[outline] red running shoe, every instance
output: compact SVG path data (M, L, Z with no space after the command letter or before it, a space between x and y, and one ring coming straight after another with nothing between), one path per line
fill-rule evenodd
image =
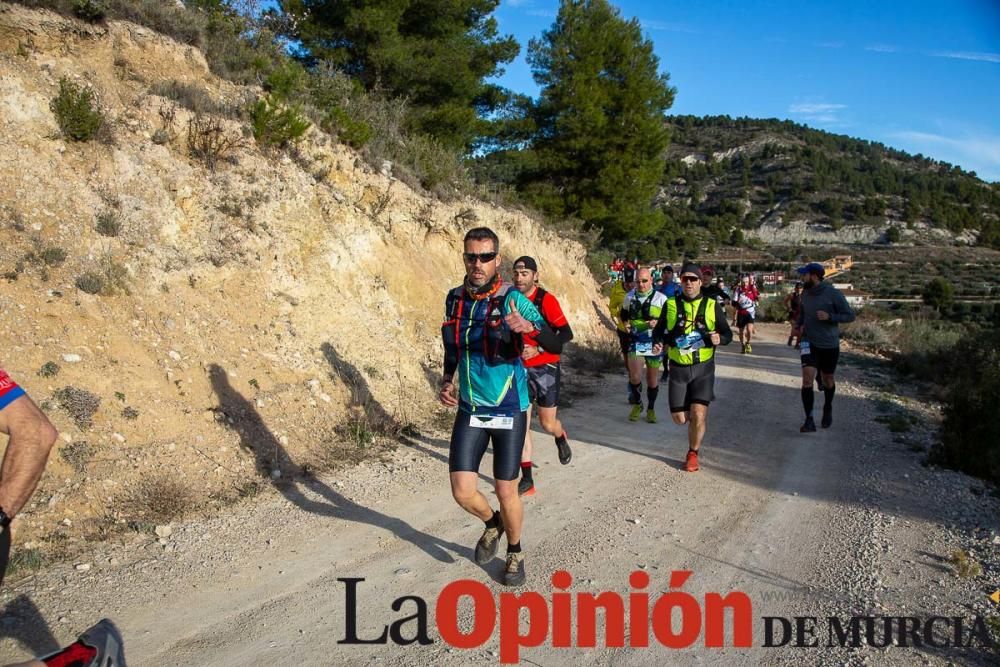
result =
M698 455L696 451L689 450L687 455L684 469L688 472L694 472L699 470L700 468L698 459Z

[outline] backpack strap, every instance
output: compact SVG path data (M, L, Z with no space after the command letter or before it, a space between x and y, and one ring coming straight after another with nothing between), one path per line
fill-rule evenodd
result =
M675 307L677 315L674 326L671 330L670 334L671 338L675 338L680 335L683 335L687 319L683 300L680 294L676 294L673 298L675 303Z
M636 298L630 302L629 317L633 320L640 316L645 320L650 319L650 309L652 300L657 293L654 288L648 296L648 297L641 301L639 299L638 294L634 294Z
M536 308L541 314L542 303L547 292L541 287L537 285L535 295L532 300L533 306L534 304Z
M707 329L706 314L707 307L710 300L708 296L702 295L701 301L695 318L696 326L700 324ZM714 299L711 299L714 306Z

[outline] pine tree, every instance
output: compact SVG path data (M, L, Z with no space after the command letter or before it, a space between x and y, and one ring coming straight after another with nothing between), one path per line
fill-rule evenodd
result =
M669 138L664 113L673 103L675 90L668 85L668 75L659 72L659 60L636 19L625 20L607 0L562 0L556 21L548 31L530 43L528 60L542 92L533 112L537 130L532 145L533 158L522 189L535 204L551 214L577 217L601 229L607 239L643 237L656 232L664 223L664 216L652 204L665 166L665 152Z
M512 36L499 36L496 20L491 16L500 0L347 0L281 0L280 6L286 17L287 35L299 45L301 58L309 65L329 63L358 79L367 90L377 89L408 100L412 109L408 120L411 130L430 135L452 148L468 149L479 135L490 132L485 116L508 101L509 92L485 80L503 73L501 65L514 60L520 48Z

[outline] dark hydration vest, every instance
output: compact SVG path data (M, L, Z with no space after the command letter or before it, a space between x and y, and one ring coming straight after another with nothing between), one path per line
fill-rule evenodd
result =
M478 300L468 298L463 285L449 291L446 301L446 319L442 326L442 335L446 358L458 359L461 352L481 353L489 365L507 364L519 359L523 350L522 336L511 331L504 318L504 302L513 286L504 282L495 293L486 299Z
M637 293L629 304L629 314L628 312L629 321L642 320L648 320L652 319L651 312L651 308L652 302L657 293L655 289L645 298L641 302Z

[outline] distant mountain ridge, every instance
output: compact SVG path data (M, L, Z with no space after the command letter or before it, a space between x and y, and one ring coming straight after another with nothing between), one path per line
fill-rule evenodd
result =
M894 149L882 144L821 131L788 121L717 116L668 116L672 135L658 203L671 219L684 228L705 230L711 243L741 245L753 237L767 243L824 242L861 243L896 241L951 242L1000 247L1000 184L991 184L956 166Z

